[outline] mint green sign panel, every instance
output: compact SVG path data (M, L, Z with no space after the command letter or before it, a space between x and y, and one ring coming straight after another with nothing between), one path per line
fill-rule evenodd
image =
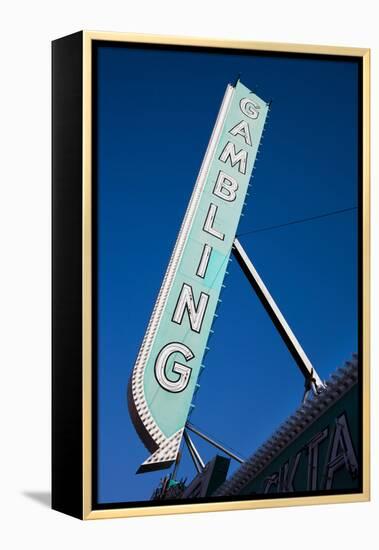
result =
M246 196L268 109L267 104L238 81L235 86L228 85L214 128L158 297L129 382L128 395L129 410L138 434L152 455L140 466L140 472L168 467L175 461L197 383L231 251Z

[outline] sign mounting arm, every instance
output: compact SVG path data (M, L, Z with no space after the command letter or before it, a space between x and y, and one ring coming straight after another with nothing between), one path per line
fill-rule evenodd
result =
M263 282L247 254L236 237L233 243L232 250L233 254L257 295L279 333L303 375L305 379L305 384L306 388L312 388L315 393L319 393L323 390L325 386L310 361L285 319L264 283Z

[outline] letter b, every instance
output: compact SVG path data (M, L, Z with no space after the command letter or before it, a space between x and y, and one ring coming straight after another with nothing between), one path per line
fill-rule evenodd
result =
M222 171L219 171L217 179L213 192L214 195L226 201L231 202L235 200L236 196L236 192L238 188L238 184L236 180L232 177L226 174Z

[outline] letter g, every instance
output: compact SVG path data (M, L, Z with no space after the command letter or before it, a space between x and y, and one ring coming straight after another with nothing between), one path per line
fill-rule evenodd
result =
M167 391L174 393L178 393L184 390L187 386L189 382L192 368L175 361L172 367L172 372L179 375L179 378L175 381L168 379L166 371L167 363L170 356L174 353L181 353L187 362L194 358L193 352L184 344L176 342L172 342L163 347L156 358L155 365L155 376L161 387Z

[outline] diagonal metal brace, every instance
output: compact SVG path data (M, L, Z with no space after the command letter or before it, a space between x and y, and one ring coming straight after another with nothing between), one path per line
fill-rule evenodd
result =
M189 452L195 467L198 473L200 473L204 470L205 466L205 465L198 451L188 433L185 429L183 433L185 443L186 443Z
M242 458L234 452L229 449L214 439L207 435L201 431L188 421L186 423L186 429L191 431L210 444L216 448L220 450L233 459L242 464L246 461Z
M325 385L317 373L299 342L292 331L271 295L242 246L236 237L234 241L232 251L243 272L246 276L271 319L303 375L305 379L305 384L306 388L311 387L315 393L319 393L323 391Z

